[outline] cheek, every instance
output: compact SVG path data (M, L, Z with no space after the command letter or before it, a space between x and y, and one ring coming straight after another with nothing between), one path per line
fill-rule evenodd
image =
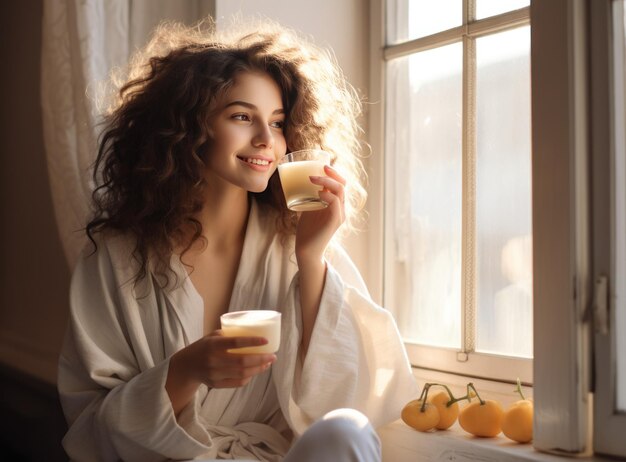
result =
M223 162L225 158L229 156L236 148L236 143L233 138L233 137L223 131L214 133L213 139L209 142L208 148L205 152L205 162L211 167Z
M226 146L230 146L240 144L245 138L239 130L233 129L223 130L222 139L222 145Z
M281 136L276 136L275 140L274 145L275 152L281 155L281 156L285 154L286 152L286 140L284 134L279 135Z

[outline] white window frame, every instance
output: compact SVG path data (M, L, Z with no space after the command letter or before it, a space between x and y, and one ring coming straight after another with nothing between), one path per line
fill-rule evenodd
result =
M617 412L615 403L616 353L615 312L619 305L624 310L624 283L617 281L617 260L624 261L623 248L617 246L615 233L616 209L616 184L610 180L618 172L613 158L626 150L624 139L624 80L624 48L623 43L613 44L614 32L624 35L623 14L624 5L610 0L590 2L591 43L591 99L593 105L591 109L593 193L593 275L598 284L606 282L603 293L599 291L594 301L595 305L594 345L595 349L594 429L594 451L605 454L626 457L626 414ZM622 165L621 172L623 185L626 172ZM621 207L622 218L626 211L622 202ZM619 24L613 21L619 17ZM614 4L616 12L611 11Z
M542 451L569 454L589 452L590 362L590 330L586 311L591 299L589 200L588 97L587 2L583 0L552 0L531 2L531 41L533 177L534 370L534 446Z
M533 384L532 359L489 354L475 352L475 315L475 291L474 282L468 279L473 273L475 245L468 237L467 228L474 226L473 193L473 181L470 177L475 159L475 135L467 125L472 124L472 118L464 116L463 139L464 176L463 211L464 232L463 293L464 316L462 322L462 346L460 350L427 346L413 343L405 343L411 364L415 367L486 379L514 382L518 376L524 384ZM371 101L384 101L384 69L386 61L421 51L453 43L464 42L463 87L465 113L472 113L474 105L475 51L474 39L486 35L528 25L530 21L530 7L475 21L475 0L463 0L463 22L461 26L425 37L393 45L385 45L385 0L372 1L371 42ZM385 249L393 248L393 236L384 232L385 211L392 210L393 195L384 191L384 184L392 180L387 176L391 170L385 168L384 155L370 158L370 219L373 224L370 235L374 242L384 242L384 246L371 256L371 263L382 269L377 279L382 282L375 288L383 293L383 304L393 312L393 306L384 290ZM384 153L384 103L378 105L370 111L370 143L375 153Z

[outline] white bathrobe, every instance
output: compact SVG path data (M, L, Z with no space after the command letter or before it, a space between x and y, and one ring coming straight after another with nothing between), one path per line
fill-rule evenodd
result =
M304 364L299 359L301 325L297 268L292 240L283 243L274 231L273 220L259 211L259 205L252 204L240 263L228 310L273 309L282 312L281 344L276 363L242 388L210 389L202 385L177 422L165 389L170 355L203 336L204 305L177 256L170 260L180 283L164 287L150 274L135 288L132 280L137 268L129 241L120 237L99 238L97 251L92 255L88 247L75 270L71 285L69 326L59 363L58 387L69 430L62 444L73 461L134 461L179 460L199 458L281 460L291 444L314 421L335 408L354 408L366 414L375 428L398 418L402 406L415 396L417 389L397 328L389 313L372 302L360 275L343 249L332 245L327 253L327 276L315 326Z

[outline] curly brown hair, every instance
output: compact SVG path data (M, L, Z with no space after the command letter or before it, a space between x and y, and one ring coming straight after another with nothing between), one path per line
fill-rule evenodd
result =
M331 54L319 48L279 24L266 20L241 24L220 33L209 20L189 28L175 23L164 23L158 27L150 43L133 57L121 84L115 83L116 98L105 118L93 175L96 187L93 193L94 214L85 231L95 246L94 234L106 230L130 234L135 240L134 256L141 265L134 282L146 276L148 259L154 257L155 273L167 277L174 249L184 248L183 256L202 235L202 224L195 218L203 206L205 162L211 138L210 119L216 109L216 101L233 85L236 75L243 71L260 71L269 74L280 87L286 116L284 131L288 152L309 147L318 147L331 153L331 162L347 180L346 195L346 220L342 231L353 229L355 218L364 205L366 194L362 184L365 177L360 160L359 129L356 120L362 109L356 92L347 82ZM265 210L276 214L277 232L286 236L295 233L297 215L286 207L276 171L264 193L250 193Z

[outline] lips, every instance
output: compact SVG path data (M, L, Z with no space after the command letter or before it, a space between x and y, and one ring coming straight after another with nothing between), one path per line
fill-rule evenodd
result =
M245 158L239 157L239 159L252 164L257 165L265 166L270 164L272 162L270 161L265 159L255 158Z
M239 160L252 169L258 171L265 171L269 169L274 159L263 157L257 156L249 157L237 156Z

